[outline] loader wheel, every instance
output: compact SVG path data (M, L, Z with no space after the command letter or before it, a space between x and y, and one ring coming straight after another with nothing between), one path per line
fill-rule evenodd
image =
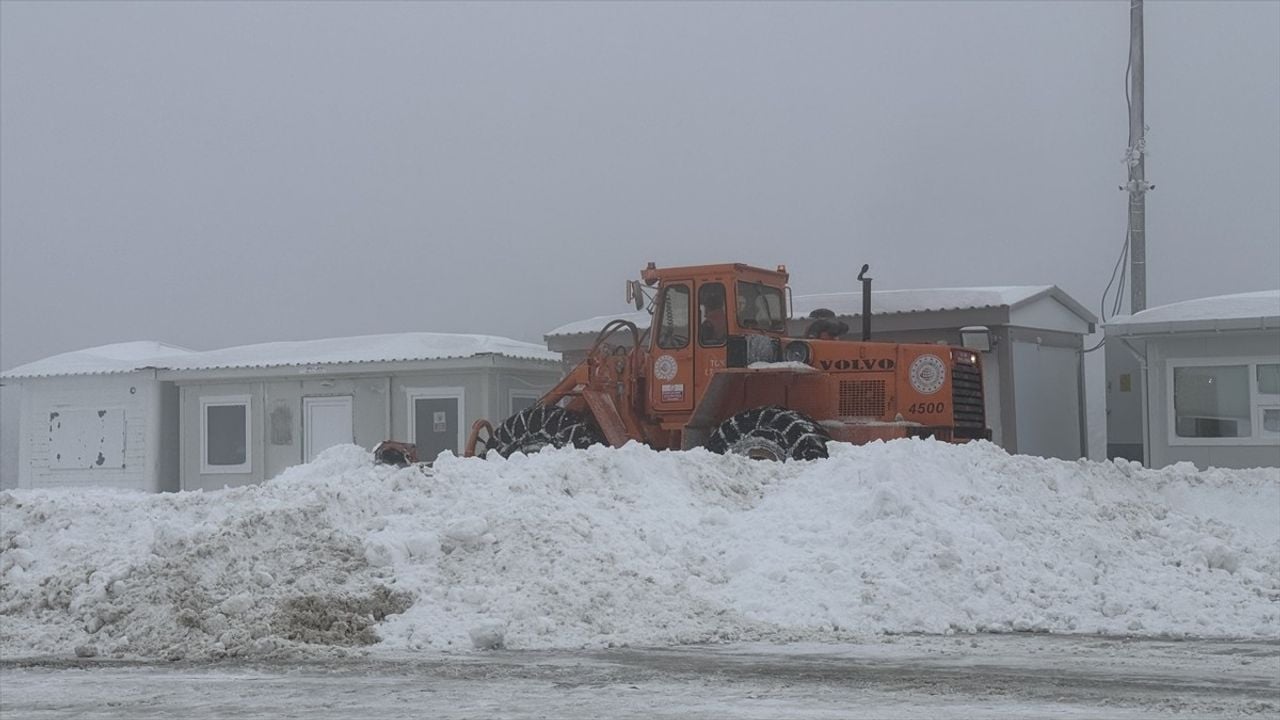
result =
M779 407L769 406L742 412L723 422L713 433L706 444L708 450L721 454L734 453L757 459L784 461L788 459L807 460L828 458L827 443L829 436L821 427L800 413Z
M580 449L603 442L600 432L582 416L554 405L548 406L536 405L525 409L507 419L493 430L492 437L486 447L497 451L505 458L518 451L526 453L536 452L544 447L572 447Z

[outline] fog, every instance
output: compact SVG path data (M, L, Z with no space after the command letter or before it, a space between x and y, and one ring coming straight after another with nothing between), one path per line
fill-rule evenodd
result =
M0 17L0 368L102 343L148 338L198 349L256 342L410 330L484 332L535 341L558 324L623 308L623 283L650 260L665 264L735 261L789 266L796 293L853 290L857 266L870 262L878 288L1053 283L1095 309L1124 239L1128 2L1087 3L605 4L2 3ZM1280 2L1149 3L1146 8L1148 160L1148 303L1280 286ZM12 438L13 388L5 391L5 435Z

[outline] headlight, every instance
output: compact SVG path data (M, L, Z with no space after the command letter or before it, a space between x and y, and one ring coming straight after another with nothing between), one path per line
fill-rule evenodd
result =
M801 341L792 341L786 345L783 357L784 361L804 363L808 363L810 359L810 348L808 344Z

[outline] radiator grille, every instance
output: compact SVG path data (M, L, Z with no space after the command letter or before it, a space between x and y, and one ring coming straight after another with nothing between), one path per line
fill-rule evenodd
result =
M986 428L981 370L973 363L956 358L952 365L952 379L955 426L960 427Z
M884 380L846 380L839 383L839 400L838 415L849 417L869 417L880 418L886 413L886 384Z

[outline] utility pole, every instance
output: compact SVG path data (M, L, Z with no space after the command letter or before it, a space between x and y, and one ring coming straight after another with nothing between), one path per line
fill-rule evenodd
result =
M1129 195L1129 211L1128 234L1130 245L1130 313L1137 313L1147 308L1145 220L1145 194L1155 186L1147 184L1145 177L1144 77L1143 0L1131 0L1130 76L1129 145L1127 151L1128 182L1125 188Z

